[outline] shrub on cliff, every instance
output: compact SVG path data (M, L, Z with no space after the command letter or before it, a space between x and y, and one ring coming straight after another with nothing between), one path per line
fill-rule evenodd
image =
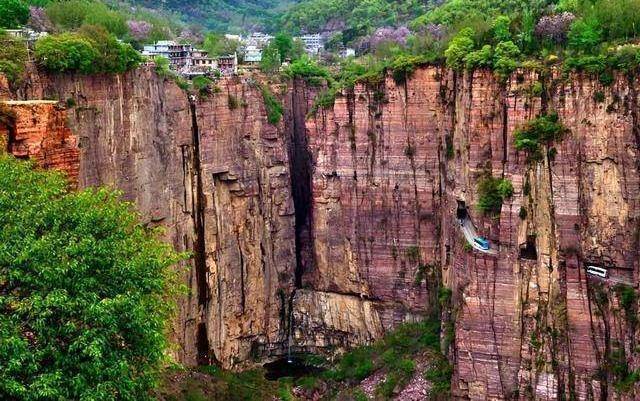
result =
M0 362L0 400L143 400L148 398L148 390L154 383L159 364L164 360L168 343L165 335L166 325L174 308L176 273L171 267L182 259L169 246L160 242L158 231L145 227L129 204L121 202L117 193L106 189L93 189L68 193L66 181L60 174L32 169L30 164L5 155L0 157Z
M51 72L65 72L69 71L85 73L91 73L95 71L95 64L99 57L98 51L94 47L91 41L79 35L72 33L65 33L58 35L53 35L42 38L37 41L35 51L35 56L39 64Z
M529 121L515 131L514 136L515 140L514 144L517 150L526 151L531 160L539 160L542 156L542 144L551 142L561 140L567 131L566 127L559 121L559 117L555 112L549 114L540 116Z
M330 79L330 73L326 68L321 66L315 61L306 56L304 56L292 62L284 71L285 76L292 78L298 78L303 79L311 85L320 85L324 81Z
M279 123L282 117L283 113L283 109L282 105L266 84L262 85L261 90L267 115L268 122L275 125Z
M479 210L486 214L495 214L500 213L503 202L512 196L514 191L512 183L508 179L500 178L495 178L489 175L480 180L478 184L478 197L479 195L478 206Z
M122 73L135 68L139 65L142 60L142 56L130 45L125 43L121 43L103 27L96 25L83 25L77 32L82 36L90 41L99 54L94 67L94 71L98 72L115 73Z
M475 33L473 29L469 28L464 28L453 38L445 52L447 66L453 69L460 70L465 66L465 57L474 50L474 42L473 37Z

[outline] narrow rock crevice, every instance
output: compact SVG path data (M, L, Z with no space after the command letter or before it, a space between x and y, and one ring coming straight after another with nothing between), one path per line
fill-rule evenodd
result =
M193 162L192 179L192 185L195 185L195 196L192 197L192 207L195 232L195 237L193 249L196 274L196 280L198 295L198 300L200 319L198 326L196 342L197 342L197 363L200 365L207 365L211 363L206 314L210 297L210 291L207 279L205 233L204 214L204 199L202 179L202 172L200 158L200 135L197 118L197 110L195 98L189 96L189 101L192 123Z
M303 275L308 272L310 262L313 237L311 228L312 198L312 157L309 150L305 123L307 104L303 85L294 79L291 95L291 117L289 154L292 194L295 212L295 244L296 254L295 287L300 289L303 285Z

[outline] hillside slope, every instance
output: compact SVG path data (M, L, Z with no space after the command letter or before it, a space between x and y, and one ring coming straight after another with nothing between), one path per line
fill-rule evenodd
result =
M149 0L134 0L133 3L151 8L163 9L181 14L191 23L199 23L209 29L221 31L236 31L240 29L259 30L265 30L277 14L281 12L289 5L295 2L291 0L197 0L193 1L173 0L164 0L160 2Z

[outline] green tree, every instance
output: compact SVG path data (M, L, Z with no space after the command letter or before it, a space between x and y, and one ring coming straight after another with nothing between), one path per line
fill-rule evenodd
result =
M84 24L100 26L117 37L120 38L124 37L129 31L124 15L117 11L109 10L103 5L96 5L86 16L82 24Z
M0 28L16 28L27 23L30 14L28 6L20 0L0 0Z
M464 59L467 70L472 70L476 68L489 68L493 66L493 48L489 45L485 45L479 50L473 51L468 53Z
M35 55L37 62L46 69L52 72L73 72L90 73L95 72L95 66L100 56L98 52L94 47L91 41L75 33L65 33L58 35L50 35L40 39L36 42Z
M89 0L68 0L64 1L53 1L46 7L46 11L52 23L64 30L70 30L79 28L84 22L87 15L91 12L91 8L95 6Z
M123 73L138 66L142 59L141 55L136 51L129 44L121 43L102 26L83 25L78 32L82 36L92 42L94 48L100 54L93 67L94 72L119 73Z
M283 32L279 32L281 33L276 34L272 42L279 53L280 58L280 62L284 62L286 58L291 58L291 54L294 44L293 37L289 34Z
M465 65L465 58L474 48L474 42L472 38L474 35L473 29L469 28L464 28L453 38L445 52L447 66L454 69L462 69Z
M262 52L262 58L260 64L260 68L263 72L268 73L272 73L277 72L281 64L281 57L277 47L276 47L274 43L270 43Z
M571 27L568 36L569 47L574 50L583 53L592 54L598 51L598 46L602 41L602 30L597 20L593 19L582 20L582 19L574 22Z
M492 26L493 36L496 42L503 42L510 41L512 38L510 30L510 26L511 22L507 16L498 16L494 21Z
M290 52L290 56L293 61L297 60L305 56L305 47L304 42L300 39L298 38L293 40L293 43L292 48Z
M0 44L2 47L2 52L0 52L0 73L4 74L9 80L9 82L18 82L24 71L25 64L27 60L27 48L24 42L14 38L5 33L0 31Z
M220 34L212 33L208 33L204 39L203 48L205 50L212 56L216 56L227 55L232 54L238 50L240 43L236 40L228 39L224 36Z
M520 49L511 41L507 41L505 42L501 42L496 45L494 57L494 67L497 73L503 78L507 78L517 67L517 60L520 55Z
M66 180L61 174L32 169L30 164L5 155L0 158L0 300L0 399L20 401L81 400L146 400L168 346L166 335L167 324L175 308L177 274L173 267L183 258L159 240L160 233L143 225L129 203L120 202L118 193L105 189L92 189L68 193Z
M35 54L36 59L41 66L52 72L78 72L86 74L103 73L121 73L137 67L142 60L141 55L128 44L119 42L114 36L110 34L102 27L85 25L75 33L65 33L58 35L50 35L36 41Z

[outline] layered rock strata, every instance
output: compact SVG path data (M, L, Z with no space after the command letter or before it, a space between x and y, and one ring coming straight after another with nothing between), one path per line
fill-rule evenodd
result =
M38 134L6 130L12 152L36 158L46 165L47 148L77 154L60 165L83 187L107 183L122 189L126 198L136 202L147 222L168 226L167 238L179 249L195 254L185 279L192 291L180 303L180 313L174 329L179 359L188 364L215 362L234 368L293 351L331 352L371 341L402 322L439 316L445 319L443 342L455 367L452 389L454 399L634 400L633 371L637 369L637 282L640 242L640 201L638 91L637 82L620 74L608 88L590 76L540 76L534 72L517 72L504 82L485 70L459 75L440 67L420 68L404 83L388 77L381 83L358 86L339 95L333 107L310 112L319 89L298 80L275 90L286 105L284 123L269 125L259 88L251 80L223 79L214 94L190 100L178 87L146 70L110 77L33 77L30 87L20 92L21 99L59 98L68 108L12 105L19 117L18 127L37 126ZM513 147L514 130L535 116L555 110L569 131L561 141L542 144L542 158L533 161ZM478 212L478 182L487 175L512 181L515 193L495 216ZM455 217L464 205L477 229L498 252L494 255L469 250ZM452 302L439 311L443 286L452 289ZM586 273L587 265L608 269L605 280Z

